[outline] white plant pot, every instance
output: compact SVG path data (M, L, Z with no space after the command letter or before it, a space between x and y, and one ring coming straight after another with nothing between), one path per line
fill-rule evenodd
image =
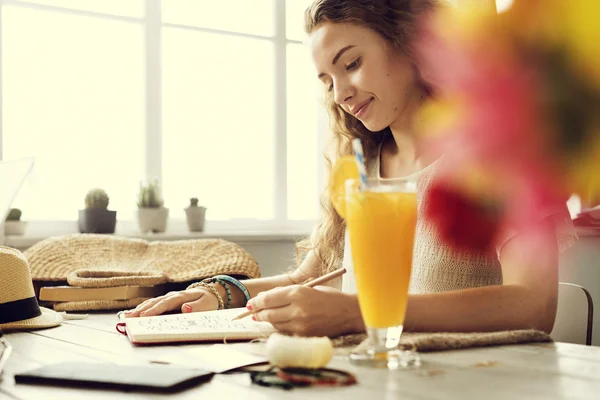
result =
M167 228L167 224L169 213L169 209L164 207L159 208L138 208L137 212L137 216L138 224L139 228L142 233L155 232L153 233L161 232L165 232Z
M205 221L206 207L199 206L193 207L189 207L184 209L186 216L187 224L190 232L204 232Z
M9 235L24 235L27 224L27 222L23 221L5 221L4 226L4 234L8 236Z

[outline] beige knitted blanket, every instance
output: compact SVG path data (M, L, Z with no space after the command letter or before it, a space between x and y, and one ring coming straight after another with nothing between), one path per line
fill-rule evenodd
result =
M456 332L406 332L401 335L401 348L424 352L437 351L458 349L489 346L536 342L551 342L552 338L547 334L541 331L532 330L519 330L488 332L470 332L466 333ZM358 350L367 346L366 334L354 334L337 337L333 341L334 346L340 348L347 348L349 351L354 349Z

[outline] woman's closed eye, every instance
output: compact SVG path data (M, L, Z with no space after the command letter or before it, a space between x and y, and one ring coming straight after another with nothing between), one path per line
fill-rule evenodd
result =
M360 66L361 60L361 56L345 66L345 69L347 72L352 71L356 69ZM327 89L330 93L334 88L333 83L332 83L328 85Z
M345 70L347 71L351 71L359 67L360 66L361 58L359 57L350 63L345 66Z

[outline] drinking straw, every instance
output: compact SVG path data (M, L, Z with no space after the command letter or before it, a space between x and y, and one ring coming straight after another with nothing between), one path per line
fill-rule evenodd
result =
M360 178L359 183L360 190L365 190L367 187L367 173L365 164L364 159L364 154L362 144L360 138L352 139L352 144L354 152L355 152L355 156Z

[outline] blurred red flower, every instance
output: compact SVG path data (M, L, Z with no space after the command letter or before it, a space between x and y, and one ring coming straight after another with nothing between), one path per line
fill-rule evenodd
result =
M436 221L436 225L445 242L456 248L472 250L482 252L486 252L492 249L498 234L502 220L498 210L475 201L459 191L442 182L437 182L432 185L428 194L429 199L426 203L425 214L426 218L431 218Z

